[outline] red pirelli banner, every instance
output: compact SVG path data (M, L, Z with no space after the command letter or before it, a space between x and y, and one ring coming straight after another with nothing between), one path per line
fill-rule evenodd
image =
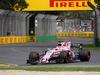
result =
M94 5L95 5L94 0L26 0L26 1L29 5L27 9L23 10L26 11L52 11L50 10L55 11L69 10L93 10L88 6L87 1L89 1Z

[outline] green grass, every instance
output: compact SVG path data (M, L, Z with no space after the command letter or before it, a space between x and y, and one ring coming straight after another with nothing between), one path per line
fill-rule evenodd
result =
M8 65L5 63L0 63L1 64L3 64Z
M22 67L8 68L0 68L0 70L20 70L33 71L90 71L88 72L93 71L100 72L100 67L66 67L60 66L58 67Z
M87 44L89 45L84 45L83 47L84 49L95 50L100 50L100 49L99 45L98 47L94 47L94 45L92 44Z

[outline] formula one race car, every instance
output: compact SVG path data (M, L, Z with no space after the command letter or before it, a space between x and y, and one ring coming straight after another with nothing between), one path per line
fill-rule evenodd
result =
M56 61L54 62L59 63L65 62L63 63L69 63L75 60L79 59L81 61L89 61L91 56L90 53L90 51L86 49L83 49L83 44L76 44L78 43L71 44L71 42L64 41L66 42L61 41L57 44L59 45L55 48L51 49L50 48L43 52L42 55L38 55L40 54L37 52L33 52L35 51L30 52L29 56L29 60L28 58L27 63L29 63L33 65L40 63L48 63L52 61Z

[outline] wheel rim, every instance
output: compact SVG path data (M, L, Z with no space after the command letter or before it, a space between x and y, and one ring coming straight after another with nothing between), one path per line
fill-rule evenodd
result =
M70 57L69 56L69 52L66 52L66 62L69 63Z
M39 53L36 53L36 60L39 60Z
M90 51L88 49L87 56L87 60L89 61L91 56L90 53Z

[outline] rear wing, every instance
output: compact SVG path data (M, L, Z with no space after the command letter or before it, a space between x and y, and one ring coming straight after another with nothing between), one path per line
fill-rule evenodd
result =
M76 48L83 49L83 44L76 43L72 43L71 46L71 48Z

